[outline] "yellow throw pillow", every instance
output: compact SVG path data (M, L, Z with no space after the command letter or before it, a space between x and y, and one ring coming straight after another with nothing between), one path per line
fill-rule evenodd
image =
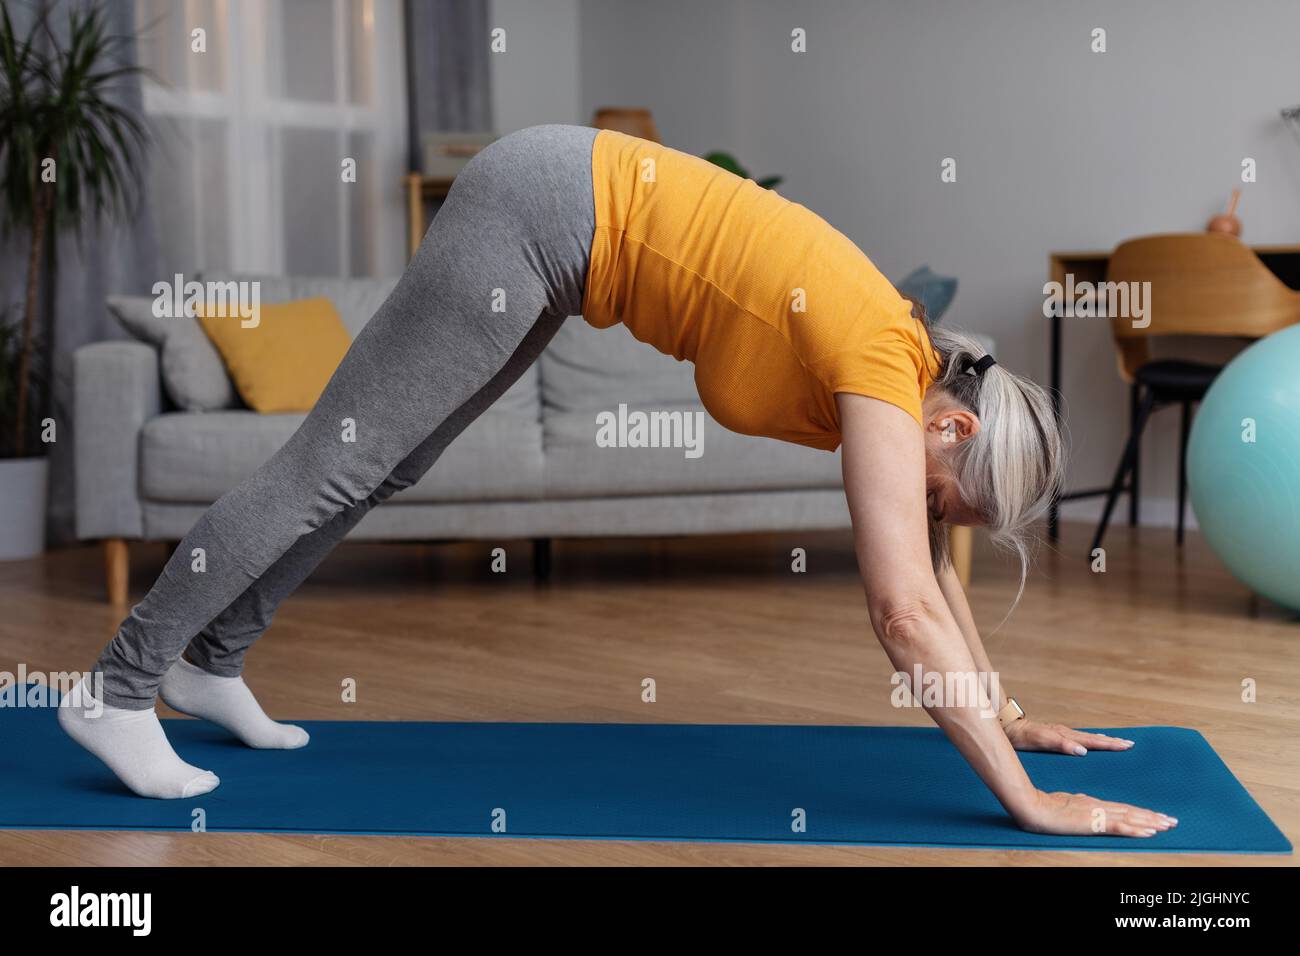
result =
M249 407L261 413L310 411L351 344L349 334L330 300L320 297L279 304L261 304L257 324L249 325L234 311L219 310L209 317L201 304L196 309L197 319L221 357L242 399Z

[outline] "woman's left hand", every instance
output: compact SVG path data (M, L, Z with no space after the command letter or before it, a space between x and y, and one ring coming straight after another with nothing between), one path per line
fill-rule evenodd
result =
M1135 745L1131 740L1075 730L1064 725L1038 723L1023 718L1009 725L1006 731L1008 738L1016 750L1060 753L1082 757L1090 750L1124 751Z

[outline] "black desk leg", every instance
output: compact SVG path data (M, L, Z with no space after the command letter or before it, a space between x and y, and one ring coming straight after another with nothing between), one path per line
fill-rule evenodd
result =
M1062 323L1061 308L1053 309L1050 327L1050 395L1058 427L1062 421L1061 370L1061 353ZM1050 541L1057 542L1059 535L1059 498L1055 498L1049 506L1048 517L1048 533Z
M1135 527L1139 524L1140 454L1140 435L1139 441L1133 452L1129 489L1129 515L1128 519L1130 527ZM1130 429L1131 433L1136 429L1140 412L1140 386L1135 382L1131 387L1130 414Z

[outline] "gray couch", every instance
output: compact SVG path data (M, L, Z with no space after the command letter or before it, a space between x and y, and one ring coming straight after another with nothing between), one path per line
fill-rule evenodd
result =
M549 539L557 537L666 535L849 528L849 516L842 491L839 455L731 433L705 415L703 454L692 460L679 448L598 448L596 413L619 409L702 411L693 382L693 369L635 341L623 327L597 331L575 316L567 322L538 363L488 412L457 438L425 478L364 517L352 537L372 540L531 539L538 544L539 567L544 569ZM189 374L167 349L139 339L96 343L79 349L74 358L78 537L105 541L110 599L125 602L127 542L180 539L214 500L254 472L296 429L302 414L258 414L236 404L202 411L180 409L162 374ZM323 295L331 299L354 337L392 288L393 281L261 277L261 300L269 303Z

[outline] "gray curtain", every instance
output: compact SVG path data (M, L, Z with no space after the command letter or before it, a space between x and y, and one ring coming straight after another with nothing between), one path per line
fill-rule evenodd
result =
M72 352L90 342L127 336L105 310L104 298L112 293L147 294L162 270L147 191L149 155L134 161L139 187L132 214L117 221L71 223L56 219L40 292L40 317L47 350L46 361L52 377L51 406L47 412L57 421L57 441L47 448L50 458L48 533L52 546L75 540L75 491L73 440L76 423L72 419ZM22 304L30 236L24 229L12 233L0 247L0 302ZM129 38L136 32L134 0L101 0L109 32ZM59 0L43 5L53 8L49 23L61 41L66 39L67 12L72 6L90 7L90 0ZM117 103L143 115L141 88L137 77L118 85ZM36 3L6 3L17 31L24 36L41 6ZM135 43L127 42L118 49L123 60L136 61Z
M405 14L407 37L409 94L412 117L413 150L418 150L419 136L424 133L441 131L486 132L492 129L489 69L488 0L405 0Z

